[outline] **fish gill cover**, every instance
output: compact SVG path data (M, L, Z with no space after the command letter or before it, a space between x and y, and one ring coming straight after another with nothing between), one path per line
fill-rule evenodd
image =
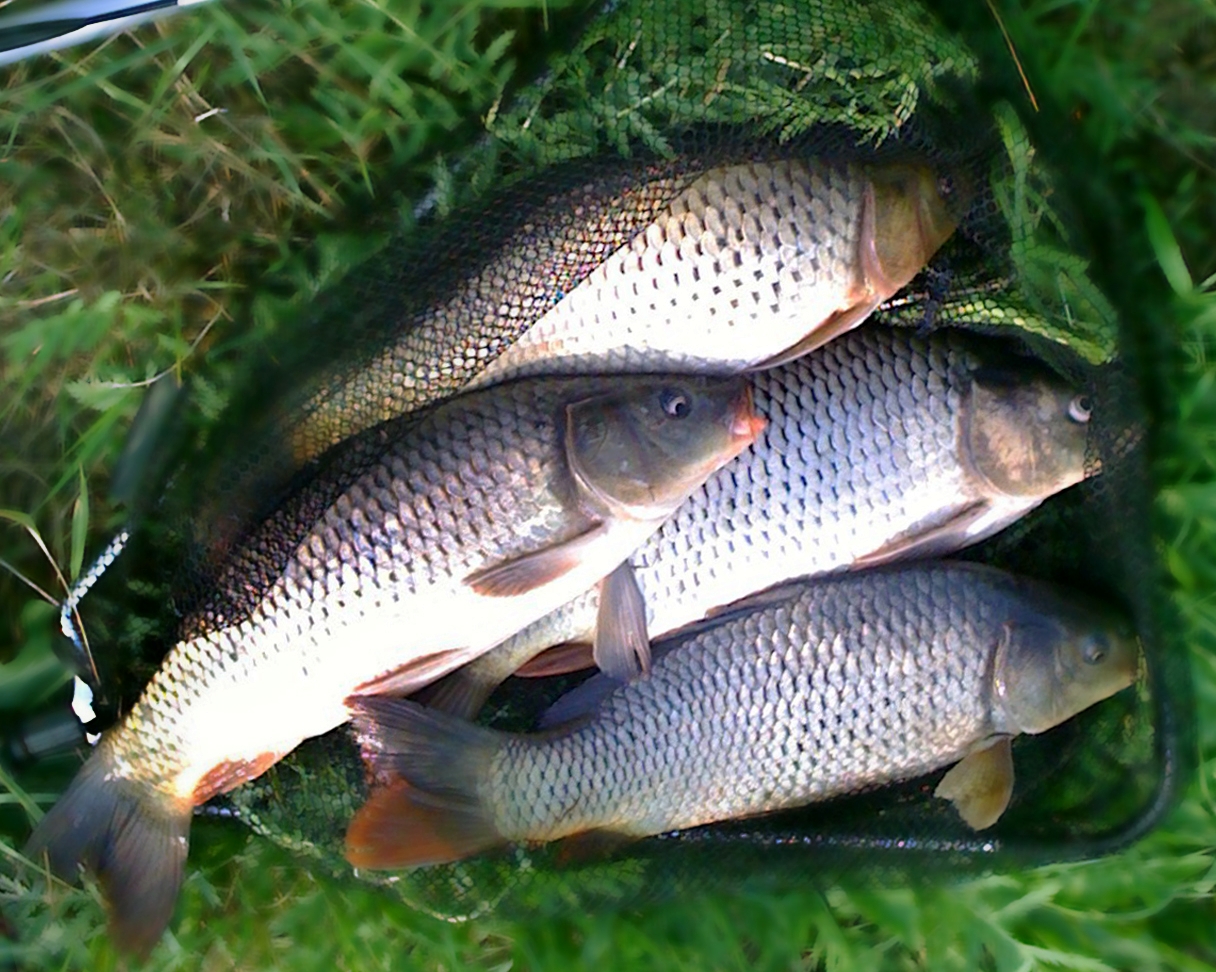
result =
M314 299L265 290L249 311L281 322L221 421L180 439L205 451L145 490L137 506L143 516L131 550L102 583L125 588L111 613L104 593L84 612L102 665L103 705L127 707L160 659L147 654L210 596L225 558L259 520L322 470L342 462L343 440L383 420L449 396L524 328L554 309L704 173L722 166L816 160L845 165L929 165L959 227L922 273L877 309L869 326L902 326L926 333L948 325L1008 337L1087 389L1094 417L1087 462L1099 472L967 556L1115 600L1130 610L1145 649L1147 679L1042 737L1022 737L1013 748L1017 779L1010 808L995 827L977 836L932 791L938 776L788 812L641 841L585 861L553 849L523 849L397 875L356 875L388 885L417 906L448 915L470 914L490 903L540 910L679 888L691 881L806 881L807 875L922 867L987 868L1091 856L1119 847L1155 822L1177 788L1187 685L1165 648L1171 628L1160 597L1144 457L1152 436L1138 392L1145 323L1122 320L1097 284L1084 228L1107 217L1087 210L1083 223L1068 196L1078 183L1065 154L1047 166L1048 142L1067 136L1066 122L1031 116L991 22L980 28L960 14L904 0L804 4L627 0L601 9L568 49L552 52L546 71L486 117L487 136L460 159L428 217L390 237ZM223 798L222 809L318 865L343 874L342 833L368 792L364 771L347 729L307 742L273 769ZM482 721L522 730L571 682L511 681L491 701ZM439 314L457 337L493 318L496 324L477 353L447 344L425 372L410 372L400 344ZM226 594L238 611L249 591Z

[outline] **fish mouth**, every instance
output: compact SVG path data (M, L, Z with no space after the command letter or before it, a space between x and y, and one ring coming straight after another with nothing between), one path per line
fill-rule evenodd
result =
M1125 651L1125 655L1118 670L1124 680L1123 687L1147 682L1148 676L1147 656L1145 652L1143 643L1139 636L1133 634L1130 638L1129 649Z
M740 394L735 400L733 414L728 428L739 451L751 446L767 426L768 420L755 412L751 384L745 384Z

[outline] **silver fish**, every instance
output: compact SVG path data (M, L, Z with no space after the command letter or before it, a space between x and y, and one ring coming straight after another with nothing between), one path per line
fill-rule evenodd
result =
M260 774L302 741L347 721L346 699L353 694L412 689L468 660L586 587L636 547L704 478L752 442L762 423L751 413L750 394L743 379L637 377L523 380L455 399L416 419L378 428L347 445L336 463L268 521L231 560L213 599L194 618L124 722L102 739L87 764L33 833L27 852L67 878L82 864L98 875L107 895L115 938L125 948L143 952L156 941L170 916L181 876L192 807Z
M637 174L613 205L604 206L603 191L579 187L572 201L556 195L547 205L558 216L529 224L459 286L397 329L393 343L342 381L327 381L291 433L296 456L303 459L371 424L411 411L459 390L491 384L517 375L679 371L736 371L805 352L856 325L915 276L955 229L956 201L931 169L918 163L853 163L811 158L719 165L697 173L658 165Z
M920 162L849 162L797 155L750 162L744 152L718 160L685 155L663 162L609 162L544 173L519 185L493 207L442 224L427 250L392 245L316 301L307 326L274 355L277 367L251 381L252 400L234 406L219 443L242 442L237 455L223 454L188 502L182 528L212 571L222 562L225 549L268 512L294 475L330 448L359 431L468 390L520 375L672 371L726 373L795 356L856 325L918 272L953 231L968 194Z
M979 565L935 563L797 583L770 591L745 607L676 636L657 650L650 678L624 684L600 674L557 703L565 726L536 736L486 730L406 700L362 699L355 704L355 720L365 754L377 775L402 777L375 792L348 829L347 857L359 867L399 867L453 860L502 843L551 840L592 831L639 837L788 808L916 777L956 763L937 788L977 830L994 824L1009 801L1013 783L1010 740L1019 734L1044 732L1132 683L1139 665L1139 645L1129 625L1111 612L1048 588Z
M585 646L596 642L596 661L620 677L644 668L647 643L763 588L794 578L948 553L988 537L1086 475L1088 405L1084 394L1031 359L1017 357L1003 341L943 329L923 337L907 329L865 327L789 364L752 376L756 408L769 422L753 448L709 479L629 560L602 583L423 694L426 703L471 718L495 686L546 648L561 645L578 646L537 660L533 675L587 665ZM601 600L605 584L613 595Z

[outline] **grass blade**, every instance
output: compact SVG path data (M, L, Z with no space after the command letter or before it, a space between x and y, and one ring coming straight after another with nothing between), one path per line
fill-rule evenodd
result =
M1148 237L1159 264L1171 288L1180 296L1188 296L1194 289L1193 281L1174 233L1160 204L1149 193L1141 193L1140 200L1145 212L1145 226Z
M79 477L79 494L73 506L71 526L71 539L69 573L70 579L75 580L80 574L83 564L84 553L89 525L89 496L83 466L78 466Z

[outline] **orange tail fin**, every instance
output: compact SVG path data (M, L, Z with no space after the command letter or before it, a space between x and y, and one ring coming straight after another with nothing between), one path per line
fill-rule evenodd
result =
M346 856L351 863L364 868L398 868L456 860L505 842L477 794L491 759L506 736L408 701L374 697L353 697L348 700L363 755L375 777L390 780L385 787L375 792L349 825Z
M474 804L417 790L404 780L399 780L373 794L352 820L346 836L346 857L353 866L370 869L404 868L455 861L503 843L492 824Z

